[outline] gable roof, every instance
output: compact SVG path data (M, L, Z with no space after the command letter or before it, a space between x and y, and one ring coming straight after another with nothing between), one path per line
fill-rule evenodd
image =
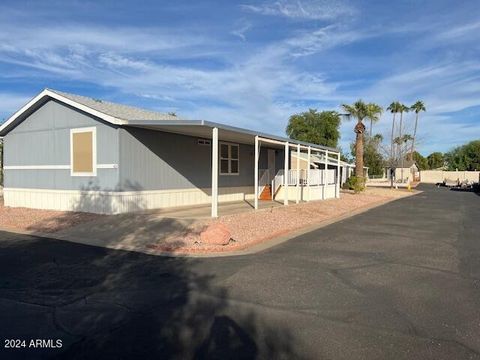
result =
M120 119L129 121L136 120L177 120L178 116L156 112L140 108L125 105L92 98L84 96L66 93L50 89L46 89L48 90L73 101L110 116Z
M11 130L33 112L50 99L55 99L61 102L79 109L87 113L104 120L105 121L117 125L124 125L131 121L143 120L152 121L161 121L180 120L177 116L143 109L125 105L73 94L66 93L50 89L45 89L39 94L3 123L0 127L0 136L3 136Z
M204 120L189 120L181 119L175 116L95 99L83 96L71 94L49 89L45 89L3 123L0 127L0 137L4 136L35 111L51 99L55 99L61 102L112 124L120 126L136 127L200 137L210 137L212 128L221 129L224 141L234 141L248 144L254 142L255 135L284 143L297 144L304 146L309 146L313 149L327 150L338 155L338 149L282 137L261 132ZM282 149L285 144L281 144Z
M410 160L404 159L403 164L402 161L397 159L394 163L393 161L393 167L398 168L410 168L413 166L414 166L418 167L415 161L414 160Z

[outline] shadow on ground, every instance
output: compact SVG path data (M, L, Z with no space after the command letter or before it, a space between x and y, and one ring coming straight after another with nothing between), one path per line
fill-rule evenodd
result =
M36 357L80 359L91 358L112 359L135 358L174 358L217 359L266 358L271 359L297 357L294 350L292 334L286 329L270 326L262 321L256 313L232 305L224 288L215 285L215 276L196 269L197 261L190 259L157 257L137 253L105 249L33 237L26 240L9 233L0 233L0 267L2 275L0 282L0 302L2 310L2 323L11 325L0 329L0 338L41 339L62 339L63 345L61 349L40 350L36 349L11 350L7 355L22 358L28 354Z
M100 187L94 183L90 183L81 188L81 194L72 206L72 211L65 212L36 222L27 227L27 230L37 233L53 233L64 238L79 239L86 239L83 243L115 248L146 250L150 246L155 246L160 242L172 250L186 245L187 240L193 241L205 227L201 224L196 225L193 219L179 219L162 217L158 212L146 210L147 206L142 199L133 198L127 201L117 202L115 198L102 193ZM130 212L114 215L103 215L85 212L88 211L117 212L123 207ZM138 190L143 190L137 185L130 183L129 187L134 187Z

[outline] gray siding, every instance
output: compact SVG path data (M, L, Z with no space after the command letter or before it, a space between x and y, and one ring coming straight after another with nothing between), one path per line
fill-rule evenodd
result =
M120 129L120 186L122 190L153 190L203 188L211 188L211 147L198 145L196 137L185 136L181 135L135 128ZM219 175L219 187L253 186L254 164L254 146L241 144L239 158L240 170L238 176L234 175L230 176ZM259 167L266 166L266 149L262 149Z
M70 165L70 129L95 126L97 134L97 164L118 164L119 160L118 153L118 130L111 126L77 110L73 109L54 100L51 100L38 109L8 134L5 138L4 166L37 165ZM10 170L5 170L5 187L18 188L56 189L66 190L97 189L102 190L115 189L118 183L118 169L97 169L97 177L72 177L69 170Z
M5 187L66 190L112 190L119 191L211 188L211 147L198 145L196 137L187 136L137 128L117 128L89 115L53 100L51 100L34 112L5 137L5 151L4 158L5 166L70 165L70 128L97 127L97 164L118 164L118 169L97 169L97 177L72 177L68 169L46 170L16 170L10 169L5 171ZM239 164L240 168L240 175L219 175L219 187L230 187L253 186L254 164L254 145L240 144ZM260 168L267 168L267 148L262 145L259 163ZM276 152L276 170L283 168L283 149Z

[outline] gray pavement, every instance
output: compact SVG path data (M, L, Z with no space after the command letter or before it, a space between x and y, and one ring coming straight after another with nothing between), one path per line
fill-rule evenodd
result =
M185 358L231 359L250 358L279 359L283 358L328 359L480 359L480 197L473 193L457 192L431 186L421 186L422 194L398 200L304 235L257 254L233 257L205 259L168 258L0 232L0 358L144 359ZM62 339L62 347L58 349L4 349L4 339L38 339Z

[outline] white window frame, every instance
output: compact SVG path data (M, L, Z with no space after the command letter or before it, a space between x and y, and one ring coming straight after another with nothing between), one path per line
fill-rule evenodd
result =
M220 164L219 169L219 174L223 176L238 176L240 173L240 148L239 144L232 143L226 142L219 142L219 160ZM228 160L228 172L226 173L222 172L221 168L221 161L224 160ZM231 172L231 161L233 160L237 161L238 165L238 172L234 173ZM227 145L228 147L228 157L226 158L222 157L221 146L223 145ZM237 159L233 159L231 156L231 151L232 147L237 147L237 151L238 157Z
M201 146L211 146L211 141L210 139L206 139L200 138L197 140L197 144Z
M86 176L97 176L97 144L96 127L85 127L83 128L78 128L70 129L70 170L71 176L79 176L77 177ZM92 172L74 172L73 155L73 134L78 133L84 133L87 132L92 132Z

